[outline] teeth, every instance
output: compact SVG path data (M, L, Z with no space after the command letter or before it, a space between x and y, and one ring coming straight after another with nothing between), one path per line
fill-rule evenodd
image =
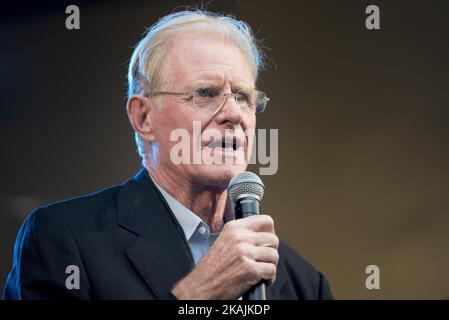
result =
M217 148L229 150L233 151L237 150L238 145L237 144L237 143L230 141L213 141L207 145L207 147L212 148Z
M222 148L233 148L233 143L226 142L222 142Z

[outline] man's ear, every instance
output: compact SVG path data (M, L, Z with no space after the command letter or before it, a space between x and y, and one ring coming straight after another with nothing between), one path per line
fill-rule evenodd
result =
M149 99L141 95L136 94L129 97L126 108L128 117L132 127L144 140L149 141L154 141L155 137L154 136L152 125L152 117L154 113L156 107L153 102Z

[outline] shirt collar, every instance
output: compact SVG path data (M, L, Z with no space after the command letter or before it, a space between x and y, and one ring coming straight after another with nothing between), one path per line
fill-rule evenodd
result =
M181 227L188 242L199 225L199 224L203 223L202 219L195 214L183 205L171 195L160 186L150 174L149 175L153 182L161 193L165 199L170 208Z

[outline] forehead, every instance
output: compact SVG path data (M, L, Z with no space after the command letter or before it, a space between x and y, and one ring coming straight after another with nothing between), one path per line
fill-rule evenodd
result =
M207 35L201 34L190 34L186 35L180 35L173 38L169 46L166 62L164 79L168 84L179 83L184 84L201 81L229 82L232 86L239 86L254 87L255 83L255 78L252 69L248 60L239 48L231 42L223 40L212 34Z

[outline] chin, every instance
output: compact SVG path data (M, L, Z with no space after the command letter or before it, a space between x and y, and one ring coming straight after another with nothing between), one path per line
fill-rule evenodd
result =
M237 174L246 170L247 165L234 165L219 164L215 165L202 165L197 171L194 175L198 178L198 183L212 187L217 187L221 189L226 189L228 186L230 180Z

